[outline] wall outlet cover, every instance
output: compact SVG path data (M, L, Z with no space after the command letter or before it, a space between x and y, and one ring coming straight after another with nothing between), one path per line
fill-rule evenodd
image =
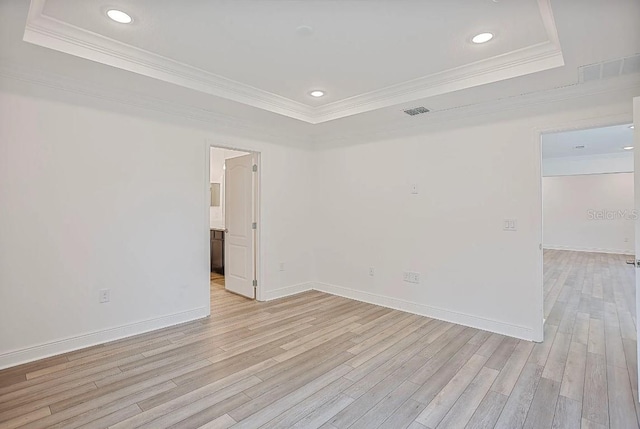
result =
M403 281L410 283L419 284L420 282L420 273L414 272L403 272Z

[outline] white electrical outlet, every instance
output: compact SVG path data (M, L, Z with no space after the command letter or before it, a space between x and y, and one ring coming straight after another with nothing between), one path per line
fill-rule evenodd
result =
M101 289L99 293L99 302L102 303L106 303L110 302L110 289Z
M413 194L418 194L418 185L416 184L411 184L410 187L410 193Z
M410 283L419 284L420 282L420 273L414 272L403 272L403 281Z
M285 271L285 264L284 262L280 262L279 266L279 270L281 271Z
M374 267L370 267L369 270L369 276L373 276L372 277L376 274L375 273Z

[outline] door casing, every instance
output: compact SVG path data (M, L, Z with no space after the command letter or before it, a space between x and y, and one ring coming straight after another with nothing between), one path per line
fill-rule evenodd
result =
M631 119L628 114L611 115L594 117L573 121L563 123L552 127L538 128L533 128L533 145L535 152L536 167L538 176L537 187L537 196L538 206L536 223L537 227L536 235L538 244L540 250L538 254L536 276L536 284L538 284L538 292L535 306L539 316L539 321L534 330L533 335L533 341L541 343L544 339L544 279L543 256L543 206L542 183L542 135L545 134L605 127L631 123Z
M248 145L231 145L211 139L206 139L204 144L205 176L205 180L203 185L205 196L206 205L205 230L203 234L207 251L206 252L207 257L206 266L207 277L209 276L210 254L209 244L210 222L209 215L211 194L210 193L210 148L226 149L246 152L254 155L255 164L257 165L257 171L255 174L255 193L254 197L255 211L255 216L257 227L255 234L254 252L255 268L255 277L257 281L257 285L254 298L258 301L264 301L264 294L262 285L263 273L263 267L262 263L264 256L262 245L262 229L263 223L261 205L262 174L261 157L261 152L255 148ZM210 290L209 292L206 304L210 306Z

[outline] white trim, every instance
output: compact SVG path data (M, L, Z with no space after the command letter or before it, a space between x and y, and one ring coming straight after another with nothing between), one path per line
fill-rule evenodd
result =
M255 222L257 222L256 239L255 245L256 247L256 261L255 261L257 285L254 298L258 301L264 301L263 294L264 287L262 283L263 275L262 261L265 256L261 241L263 225L261 198L262 186L262 178L261 151L248 147L238 146L234 146L222 143L222 144L217 143L217 139L211 138L206 138L205 143L207 155L206 159L207 167L206 188L210 187L210 148L228 149L238 151L245 152L254 156L254 162L259 167L255 177L256 183L256 193L254 202L256 206L255 213ZM210 228L209 217L210 203L210 195L207 199L209 203L207 207L207 215L206 236L209 240ZM209 267L210 261L210 244L207 244L209 259L207 263Z
M47 71L24 67L17 64L6 63L0 65L0 77L21 81L105 101L118 103L148 111L153 111L215 125L222 134L226 129L234 135L280 144L291 141L309 140L313 145L326 147L337 144L354 144L395 137L409 133L423 133L434 127L447 123L459 123L461 118L474 118L538 106L589 97L601 94L636 94L640 93L637 75L631 75L609 80L602 80L525 94L432 112L424 120L408 123L405 116L395 122L385 121L383 129L372 127L350 134L343 131L335 135L328 134L312 136L281 132L247 123L237 118L145 95L111 89L94 84L88 84ZM554 132L554 128L543 132ZM633 120L629 114L627 121Z
M316 282L313 285L313 289L323 292L376 305L445 321L461 325L492 332L529 341L536 341L533 330L527 327L512 324L496 320L464 313L457 312L441 308L367 292L357 290L345 287Z
M564 61L549 0L538 0L538 6L548 40L543 42L490 58L344 99L318 107L314 107L171 59L124 43L42 14L47 0L32 0L27 19L23 40L35 44L203 92L283 115L309 123L316 124L406 102L460 90L563 66Z
M483 85L563 66L564 62L562 53L558 47L549 42L545 42L503 55L487 59L406 82L324 105L315 109L313 121L307 121L315 124L387 107Z
M299 140L306 137L295 134L291 134L270 128L259 126L236 117L193 106L130 91L119 90L95 83L87 83L56 73L31 67L26 67L16 63L1 63L0 68L0 77L6 78L59 90L66 93L75 94L100 100L117 103L147 111L153 111L173 116L215 125L216 129L221 132L228 130L237 135L282 144L283 141L294 140Z
M297 284L272 290L264 291L262 294L262 301L270 301L305 292L313 290L314 282L307 282L305 283Z
M632 103L633 116L632 121L634 125L634 146L640 147L640 118L640 97L634 97ZM636 311L636 315L640 313L640 300L639 285L638 268L636 262L634 270L634 281L636 300L635 307ZM638 176L634 176L634 210L640 208L640 188L638 185ZM637 356L640 356L640 328L640 320L636 317L636 342L637 344L636 350ZM640 229L638 219L635 220L634 248L640 241ZM640 171L640 164L638 166L639 152L634 151L634 171ZM637 361L636 376L636 383L640 381L640 360L636 359ZM634 257L637 262L637 256Z
M323 146L368 143L378 140L395 138L401 135L425 133L429 130L447 123L451 123L459 127L462 120L499 114L541 106L595 96L603 94L640 94L640 86L637 73L612 79L601 80L515 95L495 100L484 101L479 103L453 107L449 109L431 112L419 121L415 121L403 114L396 122L386 121L382 124L383 128L372 127L352 133L348 133L343 130L333 135L327 134L315 137L314 144L318 146Z
M532 147L534 154L533 158L538 179L536 183L536 200L539 204L539 208L536 212L539 218L536 223L538 227L535 231L536 239L536 244L538 248L538 256L535 262L537 266L535 283L537 287L536 297L533 303L535 309L536 309L538 321L534 330L534 335L535 341L540 343L544 341L544 326L546 321L544 307L545 300L544 285L544 262L543 239L543 222L544 218L543 211L543 196L542 192L543 170L542 137L542 131L536 128L533 131L533 142Z
M546 250L561 250L582 252L599 253L611 254L630 255L634 255L634 250L630 249L616 249L600 248L588 247L576 246L554 245L545 245L542 247Z
M105 343L188 322L204 318L210 315L208 306L169 315L137 322L117 327L67 338L0 354L0 369L11 367L25 363Z
M540 249L537 260L538 265L536 283L538 287L537 302L533 304L538 308L540 322L535 331L535 341L542 342L544 338L544 325L545 321L544 302L544 257L542 249L544 248L543 241L543 223L544 219L543 210L543 202L542 183L543 179L542 162L542 135L546 133L558 132L601 127L620 124L629 123L629 114L615 114L617 115L598 116L569 122L551 127L541 128L535 128L533 131L533 146L535 153L536 170L538 175L536 194L537 194L538 213L538 217L536 232L537 242ZM625 80L625 84L632 84L635 88L637 85Z
M185 87L270 111L304 121L312 111L311 107L295 101L200 69L124 43L50 17L42 13L47 0L32 0L27 19L23 40L38 45L126 70Z

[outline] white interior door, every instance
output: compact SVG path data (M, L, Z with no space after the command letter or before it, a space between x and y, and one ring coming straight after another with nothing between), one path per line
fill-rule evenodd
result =
M636 301L636 321L638 353L637 356L640 357L640 326L638 316L640 313L640 268L638 263L640 260L640 128L637 127L640 126L640 97L636 97L633 101L634 135L634 196L635 202L634 207L636 215L635 220L635 267ZM640 384L640 358L638 358L638 364L639 386Z
M225 286L227 290L251 298L255 298L255 289L253 285L254 275L254 237L252 225L254 221L253 192L253 155L248 155L226 159L225 182L225 226L226 230L225 239Z

